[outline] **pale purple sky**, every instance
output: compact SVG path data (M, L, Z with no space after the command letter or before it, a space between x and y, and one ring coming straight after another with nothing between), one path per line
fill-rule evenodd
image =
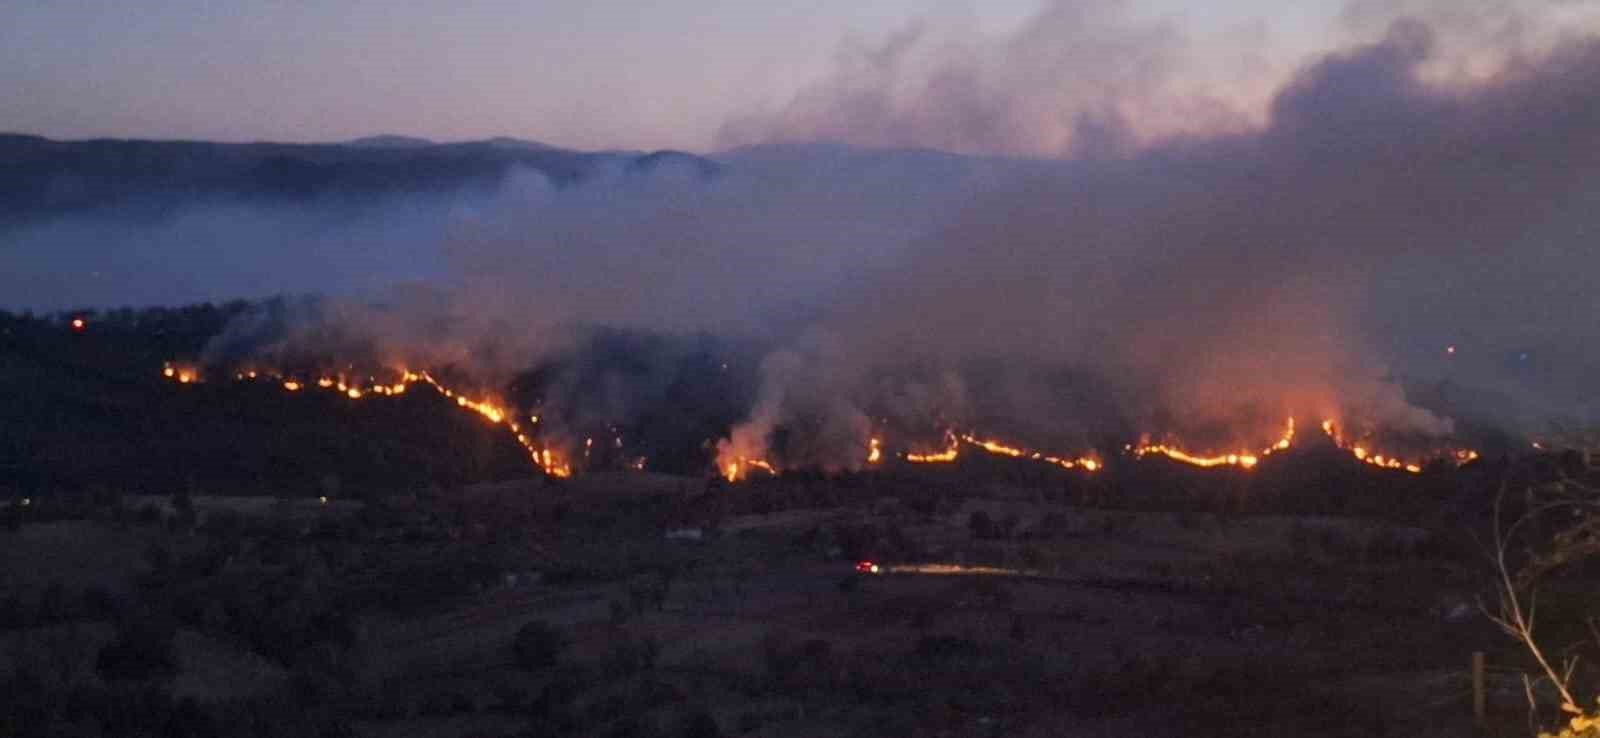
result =
M1039 11L1045 0L934 0L814 0L804 3L767 3L738 0L522 2L503 0L7 0L0 4L0 129L68 139L100 136L232 140L328 141L386 132L450 140L509 135L580 148L614 147L716 149L722 124L749 111L781 107L807 85L826 77L847 41L875 45L916 21L970 36L1003 38ZM1135 23L1164 19L1179 31L1194 58L1225 60L1214 70L1201 63L1181 71L1232 84L1242 64L1254 67L1265 90L1300 59L1341 42L1340 0L1283 3L1266 0L1129 0L1119 12Z

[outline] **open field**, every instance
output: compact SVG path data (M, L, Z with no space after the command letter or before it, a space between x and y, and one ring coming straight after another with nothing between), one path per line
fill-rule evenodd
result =
M916 479L800 483L782 494L797 505L750 512L763 487L713 487L683 478L597 474L568 483L504 482L372 503L195 498L192 528L178 523L169 501L127 498L128 509L156 508L160 517L24 523L0 539L9 560L35 562L13 585L15 611L5 674L43 672L79 689L125 690L127 679L108 679L92 655L145 620L161 621L176 657L149 677L216 716L292 702L303 729L337 727L358 735L701 735L708 717L723 735L777 736L892 735L1461 735L1471 730L1466 666L1474 649L1490 653L1490 707L1508 735L1524 728L1518 652L1475 609L1484 575L1459 529L1355 517L1104 509L997 493L919 501ZM856 572L861 560L879 563L879 574ZM52 635L74 627L76 640Z

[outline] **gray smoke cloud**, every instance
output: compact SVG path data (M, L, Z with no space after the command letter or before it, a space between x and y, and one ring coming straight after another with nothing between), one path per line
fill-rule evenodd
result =
M755 373L751 414L723 443L729 454L835 468L860 465L870 436L886 425L935 446L943 427L978 428L1057 452L1155 431L1231 449L1276 437L1286 415L1426 437L1456 433L1465 419L1532 433L1554 416L1599 423L1600 323L1591 275L1600 273L1600 177L1600 38L1536 22L1480 22L1477 18L1547 18L1541 13L1399 20L1357 6L1346 19L1359 42L1304 64L1253 111L1173 81L1187 55L1183 31L1168 24L1132 22L1097 5L1061 2L1007 38L938 40L922 29L844 52L841 70L786 106L729 121L723 171L712 179L668 166L644 174L619 170L567 187L519 170L491 194L440 195L362 211L202 208L134 238L151 285L176 279L209 286L215 253L189 246L193 270L169 255L200 229L217 250L261 260L262 291L316 288L337 296L290 322L274 351L357 344L398 365L462 367L494 386L531 365L580 350L585 327L610 326L675 335L710 332L770 347ZM29 233L26 248L113 234L60 223ZM1461 38L1499 40L1468 65ZM628 401L616 400L604 414L626 417Z
M1117 154L1136 144L1140 135L1243 127L1246 119L1219 95L1191 78L1180 83L1173 72L1194 62L1196 55L1186 32L1171 21L1132 18L1126 2L1062 2L1049 3L1021 28L1009 34L989 36L925 19L913 23L878 43L853 38L839 50L835 71L783 105L739 116L725 124L719 135L726 146L780 140L831 140L871 147L924 147L964 153L1036 155ZM1132 119L1143 123L1137 130L1127 124Z
M1593 383L1600 378L1600 305L1589 279L1600 263L1594 240L1595 171L1600 162L1600 96L1588 81L1600 77L1600 45L1592 38L1565 39L1536 53L1520 34L1496 73L1438 78L1440 56L1452 52L1426 22L1406 18L1391 24L1380 40L1330 55L1305 67L1271 99L1268 126L1253 131L1167 140L1118 157L1082 156L1020 176L978 199L851 299L833 303L818 326L864 368L913 363L962 368L976 357L1002 357L1016 367L1072 366L1108 380L1121 420L1137 428L1175 429L1228 444L1270 438L1285 416L1336 419L1347 426L1429 436L1452 433L1452 412L1426 409L1406 400L1405 383L1446 381L1490 389L1513 399L1497 411L1496 423L1532 432L1556 414L1594 422ZM1036 383L1029 395L1048 399L1059 430L1109 418L1058 383ZM855 112L847 108L836 121L854 131ZM959 126L943 132L959 138L974 132ZM1019 392L1015 376L1001 382L1009 393Z

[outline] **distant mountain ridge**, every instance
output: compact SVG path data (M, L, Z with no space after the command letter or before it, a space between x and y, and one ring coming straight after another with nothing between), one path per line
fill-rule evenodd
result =
M209 200L288 201L327 197L362 200L414 193L439 193L464 190L493 191L514 167L536 171L559 187L571 186L604 171L647 173L667 163L685 166L702 177L715 177L722 169L714 160L682 152L587 152L556 148L537 142L505 137L464 143L436 143L422 138L394 135L371 136L342 143L299 144L101 139L62 142L34 135L0 134L0 230L67 215L101 213L140 217L160 217L190 203Z
M424 138L390 134L384 134L364 137L344 142L343 145L356 147L373 148L417 148L438 145L434 141Z

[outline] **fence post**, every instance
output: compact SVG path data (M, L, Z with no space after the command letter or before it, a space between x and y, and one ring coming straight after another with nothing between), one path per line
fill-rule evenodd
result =
M1479 651L1472 652L1471 664L1473 695L1473 712L1475 723L1481 727L1485 723L1486 711L1485 670L1484 652Z

